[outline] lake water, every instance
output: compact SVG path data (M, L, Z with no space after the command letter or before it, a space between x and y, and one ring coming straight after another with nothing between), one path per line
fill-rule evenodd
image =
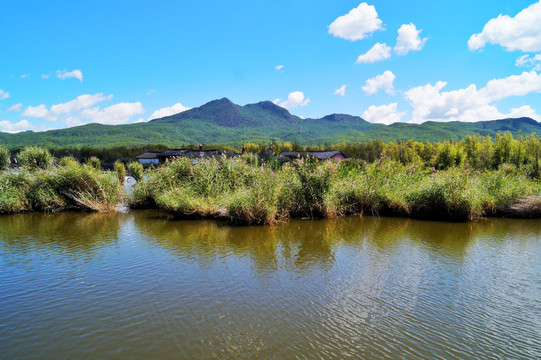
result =
M403 358L450 359L482 358L489 359L541 359L541 221L491 219L468 223L442 223L389 218L354 217L317 221L289 221L276 226L230 227L211 221L171 221L157 211L136 211L110 214L59 213L0 216L0 359L234 359L238 358L285 359Z

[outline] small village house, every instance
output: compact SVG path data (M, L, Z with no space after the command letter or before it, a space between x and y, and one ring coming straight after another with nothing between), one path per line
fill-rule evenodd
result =
M280 157L284 158L293 159L312 157L320 161L329 160L342 161L350 158L339 150L330 150L328 151L286 151L281 153Z

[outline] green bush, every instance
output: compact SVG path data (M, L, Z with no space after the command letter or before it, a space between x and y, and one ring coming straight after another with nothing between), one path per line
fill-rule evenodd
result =
M46 148L39 147L27 147L17 155L17 157L21 165L27 168L32 171L35 170L40 169L44 170L50 168L52 164L52 157L50 153Z

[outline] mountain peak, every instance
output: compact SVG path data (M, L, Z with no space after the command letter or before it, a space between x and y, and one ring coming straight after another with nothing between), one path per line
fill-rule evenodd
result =
M345 114L341 114L333 113L322 118L322 120L330 121L331 122L350 121L354 121L367 122L362 117Z
M277 117L284 119L290 123L297 123L299 120L299 118L293 115L286 109L270 101L266 100L267 101L262 101L257 103L244 105L244 108L249 109L256 111L263 111Z

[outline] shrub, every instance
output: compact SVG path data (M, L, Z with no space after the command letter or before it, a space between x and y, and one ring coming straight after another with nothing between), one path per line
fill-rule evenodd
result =
M19 153L17 157L21 165L31 170L43 169L44 170L49 168L52 164L52 156L46 148L38 147L27 147Z

